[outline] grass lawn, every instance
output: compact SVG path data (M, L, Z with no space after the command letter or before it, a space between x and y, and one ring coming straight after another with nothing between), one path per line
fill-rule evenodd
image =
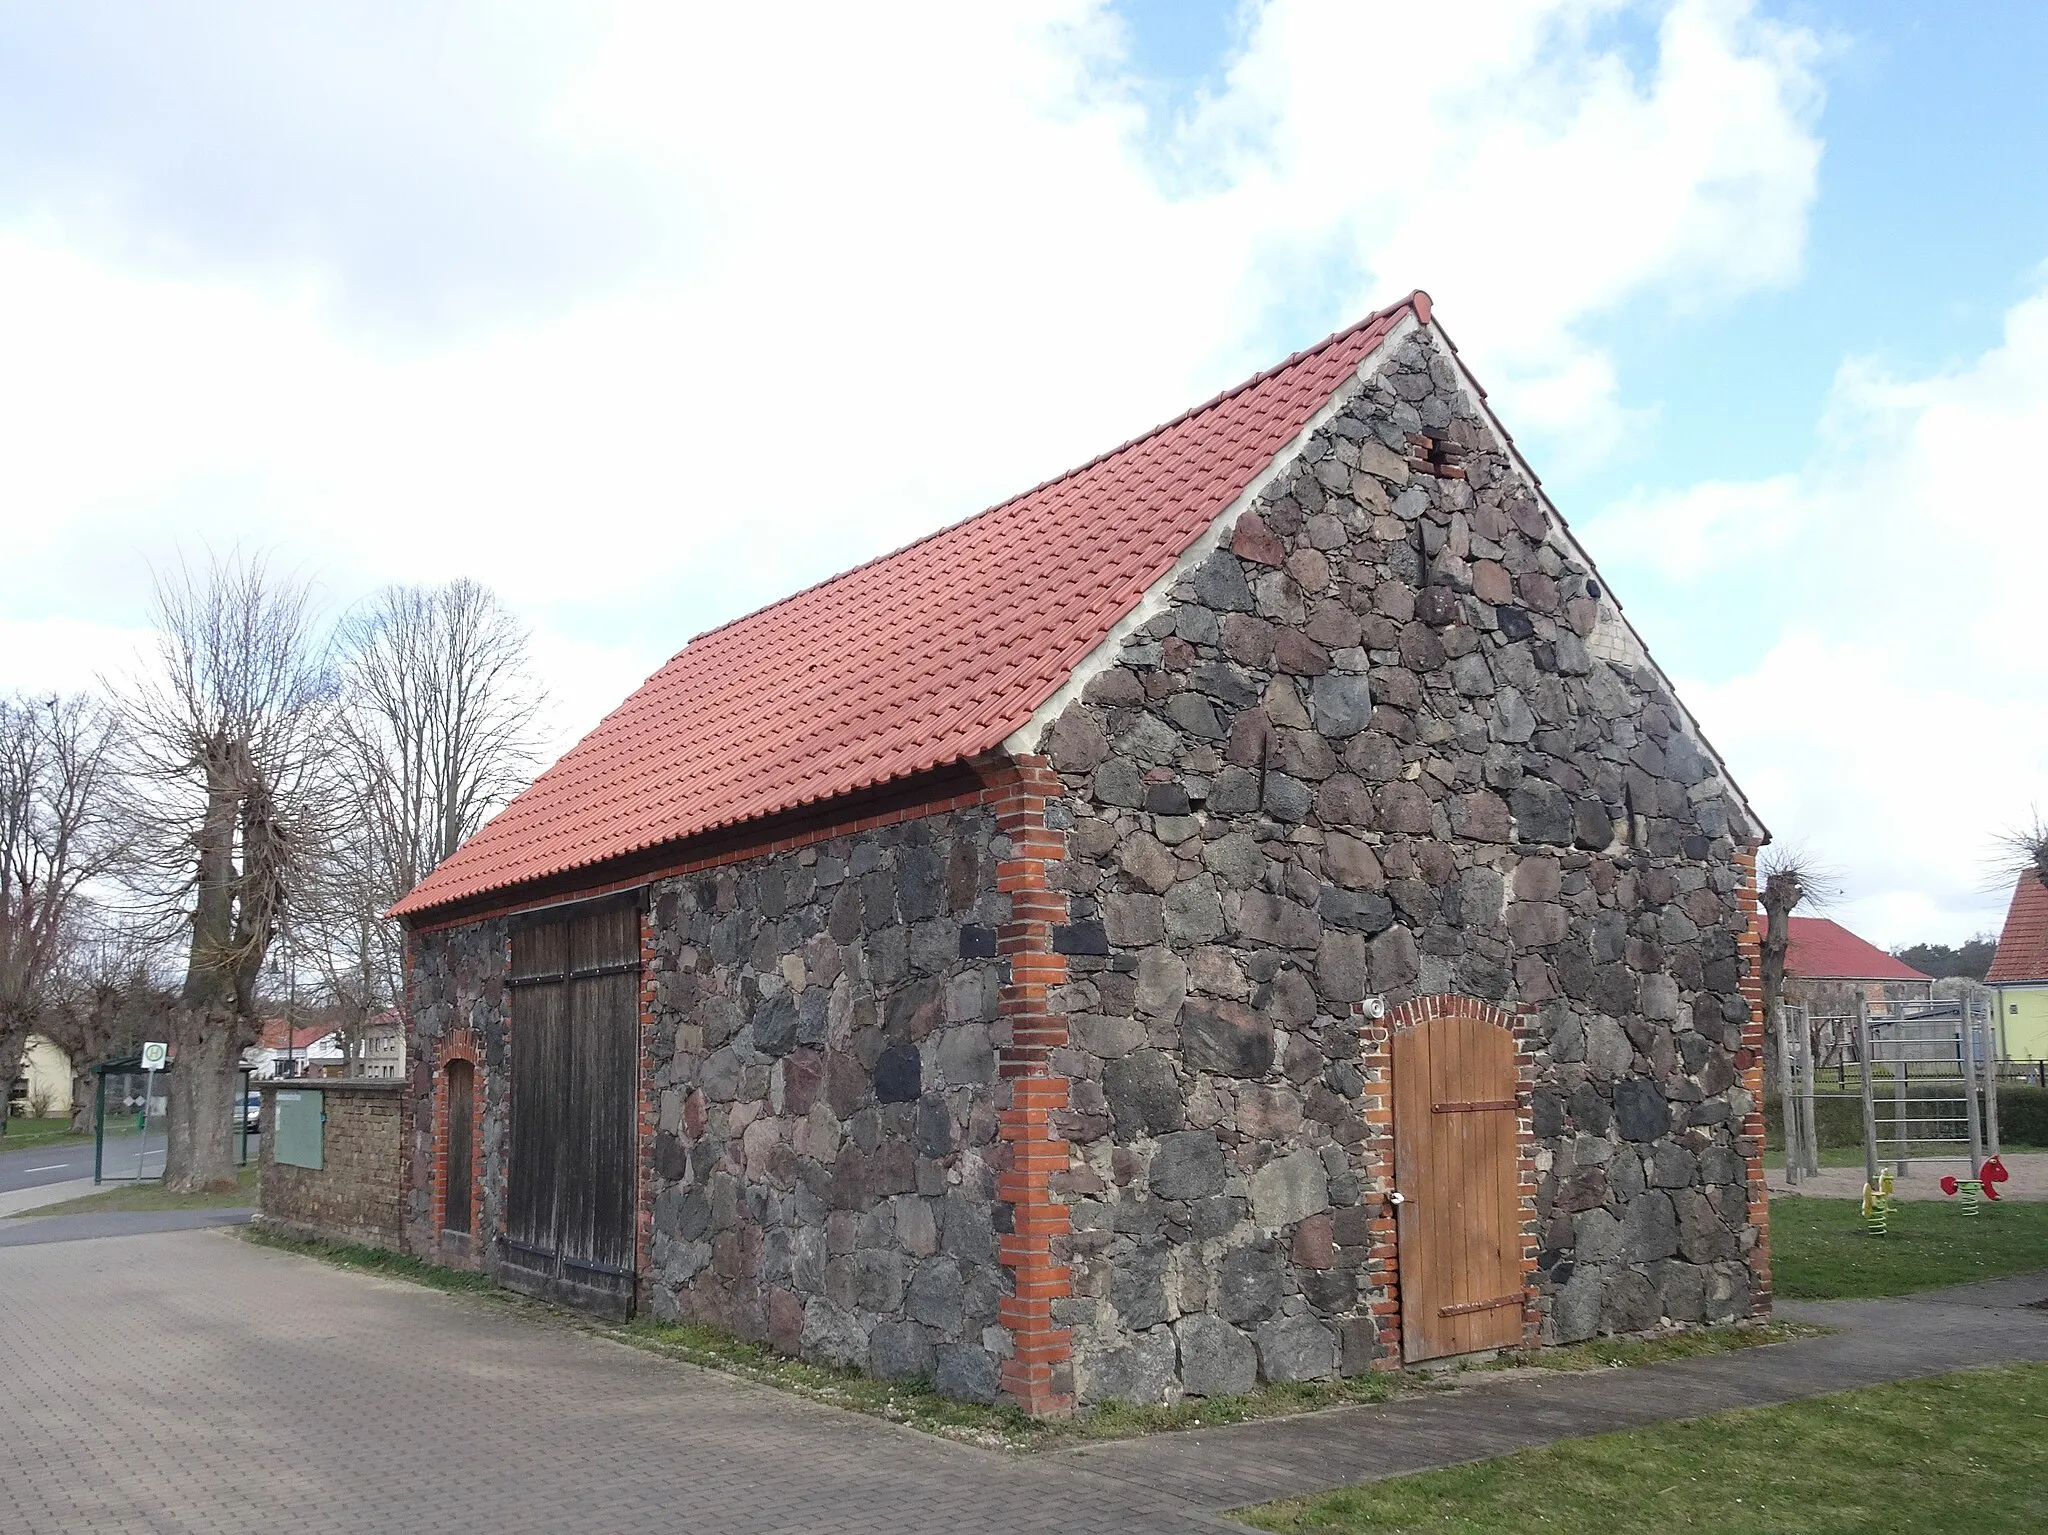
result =
M70 1132L68 1117L32 1119L16 1117L6 1120L6 1134L0 1137L0 1152L50 1145L91 1141L90 1132L75 1135Z
M2048 1366L2030 1365L1962 1373L1552 1445L1479 1464L1409 1476L1236 1513L1235 1517L1264 1530L1343 1532L1555 1532L1560 1535L1687 1530L1807 1535L1910 1530L1919 1535L1966 1535L2042 1529L2040 1488L2048 1477Z
M1873 1238L1863 1228L1858 1201L1799 1198L1774 1199L1770 1212L1774 1294L1785 1299L1826 1299L1888 1296L2048 1268L2048 1203L2002 1202L1971 1219L1955 1204L1916 1201L1893 1204L1887 1236Z
M253 1163L239 1170L237 1190L208 1194L167 1194L156 1181L125 1185L20 1212L12 1218L25 1219L72 1214L238 1207L254 1205L257 1187L257 1166Z

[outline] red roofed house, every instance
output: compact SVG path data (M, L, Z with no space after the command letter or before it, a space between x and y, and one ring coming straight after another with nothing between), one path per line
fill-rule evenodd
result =
M297 1077L335 1077L341 1075L344 1056L340 1036L330 1023L291 1025L281 1018L262 1019L256 1044L242 1051L242 1063L260 1078Z
M2029 871L2018 879L1986 984L1994 988L2004 1057L2011 1060L2048 1061L2048 885Z
M1521 1343L1726 1318L1767 1309L1753 863L1763 832L1417 294L1120 448L997 507L696 639L397 906L410 931L407 1239L415 1251L581 1304L706 1320L806 1357L1054 1413L1079 1400L1172 1400Z
M264 1079L287 1076L333 1078L345 1075L371 1079L395 1079L404 1075L405 1022L395 1009L370 1018L355 1042L355 1059L351 1064L345 1036L331 1021L289 1026L279 1018L263 1019L256 1044L242 1052L242 1063Z
M1932 998L1933 979L1828 918L1792 916L1789 920L1789 945L1786 964L1788 998L1818 1005L1830 1005L1853 1014L1858 1000L1880 1005L1888 1001L1918 1001Z

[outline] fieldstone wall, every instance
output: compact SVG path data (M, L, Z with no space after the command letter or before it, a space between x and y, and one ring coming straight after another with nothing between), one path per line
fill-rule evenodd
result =
M259 1215L264 1225L297 1235L398 1250L402 1247L401 1188L403 1097L400 1083L387 1080L289 1079L256 1084L262 1089L262 1132L259 1153ZM276 1089L321 1093L324 1118L321 1168L317 1170L274 1161Z
M929 1375L946 1395L991 1401L1009 1339L997 1316L1008 1283L996 1247L1008 1210L996 1201L1000 983L996 930L1009 916L995 873L1008 848L989 810L967 809L917 819L655 885L652 895L653 1038L648 1066L658 1103L648 1295L654 1315L701 1319L806 1358L893 1378Z
M1584 562L1478 417L1447 359L1419 336L1312 441L1304 454L1045 731L1041 747L1062 776L1069 923L1056 934L1072 977L1057 999L1072 1035L1055 1064L1073 1083L1059 1127L1074 1149L1060 1188L1071 1211L1074 1294L1055 1308L1072 1333L1079 1396L1155 1401L1359 1370L1388 1353L1390 1266L1367 1261L1391 1166L1366 1147L1360 1000L1454 993L1541 1011L1536 1076L1538 1317L1552 1341L1745 1314L1762 1261L1742 1131L1756 1104L1741 940L1750 918L1743 859L1755 834Z
M410 1017L405 1085L409 1103L403 1210L406 1250L425 1260L491 1266L496 1251L492 1238L503 1229L509 1142L509 1006L506 984L510 956L508 923L500 917L411 936ZM475 1061L474 1091L481 1097L478 1161L481 1169L473 1227L476 1237L465 1254L444 1249L433 1183L437 1162L436 1080L453 1052Z

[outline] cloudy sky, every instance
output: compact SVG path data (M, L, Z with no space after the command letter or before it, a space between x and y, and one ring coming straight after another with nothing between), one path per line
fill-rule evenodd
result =
M1419 285L1773 830L1839 873L1842 917L1878 942L1955 941L1998 923L1990 841L2048 799L2048 645L2041 640L2048 509L2038 450L2048 439L2048 9L2035 4L1566 0L1021 0L1011 5L0 3L0 687L74 687L128 664L156 568L217 549L264 550L312 578L337 613L384 583L478 576L530 621L566 743L694 633L1057 473Z

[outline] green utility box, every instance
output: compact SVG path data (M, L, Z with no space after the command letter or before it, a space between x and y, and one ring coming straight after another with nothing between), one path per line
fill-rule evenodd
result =
M278 1163L313 1169L323 1168L324 1132L324 1094L320 1090L298 1089L279 1089L274 1091L275 1113L273 1158Z

